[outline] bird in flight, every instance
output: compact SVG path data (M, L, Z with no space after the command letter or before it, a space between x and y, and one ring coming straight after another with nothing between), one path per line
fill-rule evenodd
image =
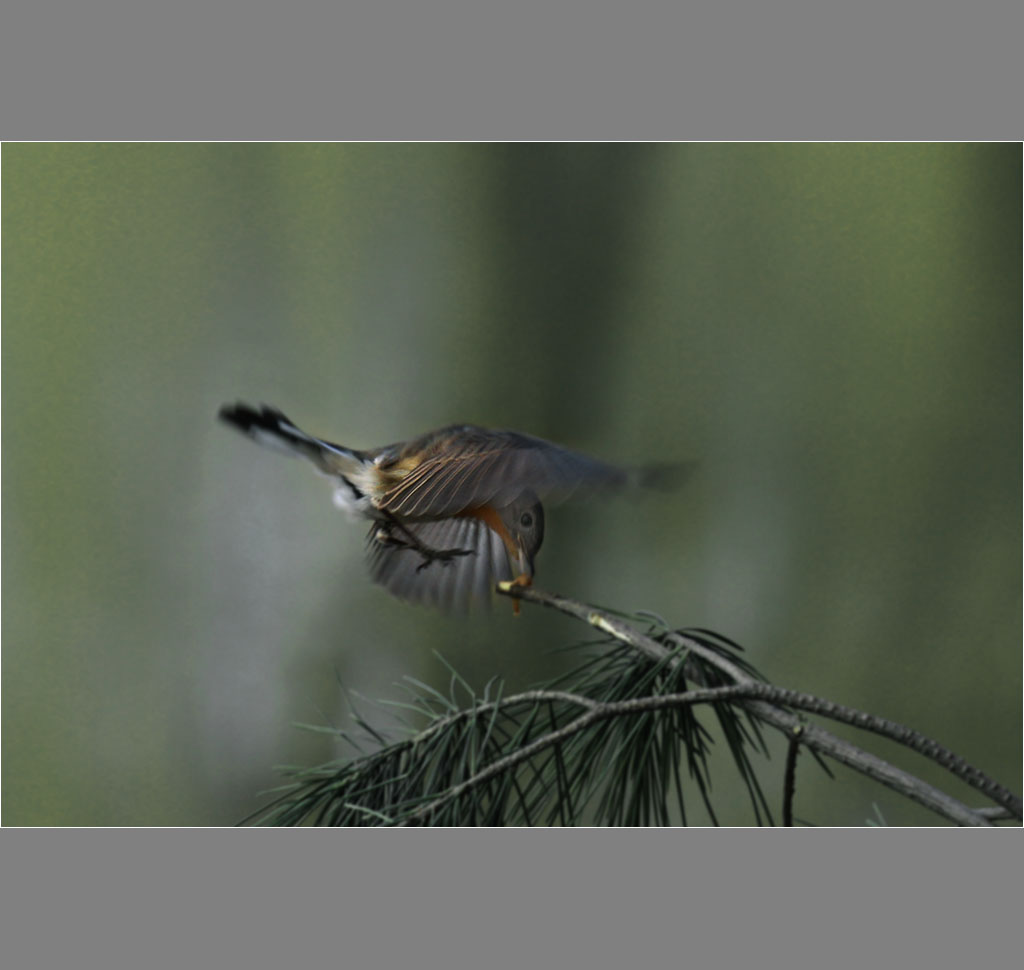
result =
M364 450L352 449L310 436L275 408L237 403L220 408L220 419L261 444L307 459L334 482L334 504L370 521L366 554L371 578L400 599L446 610L464 610L475 602L487 603L498 581L530 586L544 535L544 499L562 499L575 491L613 488L650 478L650 472L634 472L578 454L536 437L512 431L492 430L472 425L449 426L400 443Z

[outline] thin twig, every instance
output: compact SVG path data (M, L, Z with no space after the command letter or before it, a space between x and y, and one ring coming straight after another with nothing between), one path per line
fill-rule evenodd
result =
M798 728L792 732L789 741L784 776L782 823L784 827L793 827L793 803L795 792L796 762L800 747L802 728Z

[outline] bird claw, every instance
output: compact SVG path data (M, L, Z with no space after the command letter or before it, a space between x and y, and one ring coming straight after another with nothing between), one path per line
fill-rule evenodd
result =
M416 550L423 556L423 561L416 568L417 573L426 568L436 561L440 562L443 567L450 567L454 559L459 556L472 555L475 550L464 549L432 550L425 547L421 547Z
M378 529L374 538L379 543L396 545L417 553L423 557L423 561L416 568L417 573L426 568L434 562L440 562L442 566L450 566L456 557L476 554L475 550L456 548L444 550L435 550L421 542L415 534L395 519L390 519Z

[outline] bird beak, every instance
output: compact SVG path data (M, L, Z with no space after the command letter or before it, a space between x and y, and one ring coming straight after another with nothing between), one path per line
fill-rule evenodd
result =
M532 557L529 556L524 544L521 540L517 542L518 553L516 565L520 573L529 577L532 577L534 573L534 565Z

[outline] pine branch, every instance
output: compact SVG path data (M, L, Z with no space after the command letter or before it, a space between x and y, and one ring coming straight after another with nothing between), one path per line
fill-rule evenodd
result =
M689 691L684 694L664 695L634 699L616 703L600 703L583 696L561 691L540 690L523 692L491 706L496 709L542 701L557 701L586 708L586 712L565 726L540 737L533 742L498 760L438 798L421 806L408 818L408 823L417 823L447 802L460 796L463 792L532 758L539 752L569 739L598 721L619 716L740 698L758 696L760 684L753 683L728 687ZM483 708L477 708L475 714L487 709L487 705Z
M428 720L422 729L406 725L406 738L389 741L352 709L363 738L336 731L360 753L356 758L296 772L296 780L249 821L278 824L378 825L575 824L585 821L616 825L687 824L686 792L697 791L714 825L718 822L710 794L711 735L695 712L710 705L748 794L757 824L772 824L772 813L759 782L751 754L768 752L761 725L776 727L788 740L782 812L783 825L793 825L797 754L804 745L828 773L825 756L846 765L960 824L985 826L1021 814L1021 799L933 740L892 721L765 682L734 643L707 630L672 630L653 613L627 618L534 588L501 584L499 593L560 611L588 623L602 633L602 651L543 688L503 697L501 681L491 680L480 698L452 667L448 697L429 685L406 678L410 701L390 705ZM936 787L805 720L810 713L881 735L924 755L996 802L998 807L972 808ZM673 794L678 816L669 813Z
M830 718L887 737L927 757L994 801L1018 819L1022 818L1022 799L934 740L895 722L801 693L759 684L735 664L725 659L694 637L666 629L666 639L691 651L729 676L736 684L754 683L761 690L750 696L761 698L742 705L752 713L818 752L827 755L960 824L989 825L986 817L936 788L814 725L805 725L777 705L793 707ZM535 588L500 583L498 593L552 608L586 622L654 659L665 659L669 652L664 645L608 613L583 603Z

